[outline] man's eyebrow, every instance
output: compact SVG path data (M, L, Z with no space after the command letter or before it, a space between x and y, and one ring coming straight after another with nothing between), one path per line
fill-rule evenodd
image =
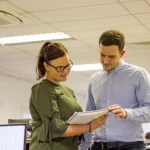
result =
M115 55L107 55L110 56L117 56ZM102 55L106 55L104 54L100 52Z
M110 56L117 56L115 55L107 55Z

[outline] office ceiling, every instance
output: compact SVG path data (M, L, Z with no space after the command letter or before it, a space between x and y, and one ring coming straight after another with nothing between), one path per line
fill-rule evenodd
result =
M51 32L64 32L72 36L75 40L61 41L68 49L70 54L70 58L73 60L74 64L80 64L99 63L98 40L101 33L108 29L119 29L125 33L126 39L126 47L125 45L126 54L124 58L126 62L132 63L146 68L150 73L150 67L149 63L150 55L150 0L0 0L0 9L6 10L10 11L23 20L23 24L16 20L5 21L5 17L1 17L2 13L0 13L0 37L14 36L18 36L30 34L37 34ZM36 79L35 71L36 59L37 54L43 42L41 43L36 43L0 46L0 74L8 75L21 80L24 80L35 83ZM76 94L82 99L85 95L88 78L96 71L88 71L84 72L71 72L69 79L65 84L73 88ZM140 44L129 44L131 43L142 43Z

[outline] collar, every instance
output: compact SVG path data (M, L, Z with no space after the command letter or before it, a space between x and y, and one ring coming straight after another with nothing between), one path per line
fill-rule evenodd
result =
M120 64L110 72L104 70L105 73L108 74L115 72L119 72L126 64L126 62L122 59L121 58Z

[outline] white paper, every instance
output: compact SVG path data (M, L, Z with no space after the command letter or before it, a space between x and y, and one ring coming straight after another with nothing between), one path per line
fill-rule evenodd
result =
M147 144L146 149L150 149L150 145L148 145Z
M71 124L85 124L89 123L93 120L99 117L108 113L108 110L104 109L106 110L97 110L91 111L79 112L75 112L66 122L66 123Z

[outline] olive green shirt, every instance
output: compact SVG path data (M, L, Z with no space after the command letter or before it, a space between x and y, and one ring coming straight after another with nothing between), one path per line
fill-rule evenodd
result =
M30 150L78 150L78 136L66 137L61 137L62 134L67 130L68 124L65 123L72 114L76 111L82 111L82 109L78 103L76 101L73 91L65 86L61 85L57 85L53 83L46 79L45 79L40 82L41 83L35 84L32 88L32 90L30 100L30 110L33 121L32 124L32 140L30 146Z

